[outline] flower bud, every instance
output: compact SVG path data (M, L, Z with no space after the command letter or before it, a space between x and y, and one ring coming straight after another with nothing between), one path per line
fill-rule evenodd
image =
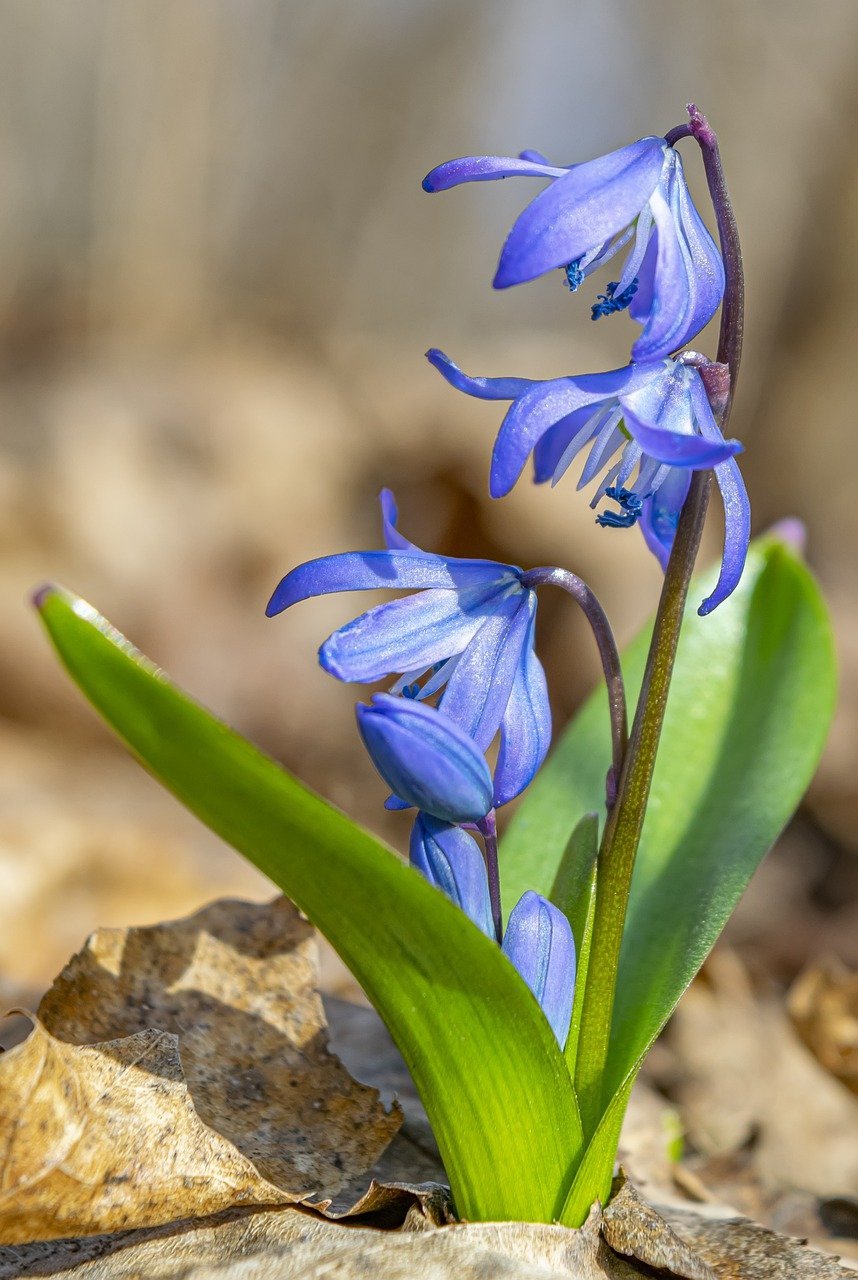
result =
M386 694L375 694L370 706L359 704L356 709L359 731L376 768L398 798L434 817L450 823L475 822L484 817L493 805L492 780L486 760L471 738L439 710L423 703Z
M545 898L533 891L526 891L510 914L502 946L504 951L537 999L562 1049L567 1039L571 1020L576 970L576 951L571 927L565 915Z
M485 863L476 840L461 828L422 813L415 820L410 843L410 862L429 882L441 890L489 937L495 938Z

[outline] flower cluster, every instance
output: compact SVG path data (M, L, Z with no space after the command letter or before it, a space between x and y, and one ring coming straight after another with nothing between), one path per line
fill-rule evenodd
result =
M417 810L410 842L410 863L499 945L533 992L562 1047L570 1029L576 965L575 944L568 920L556 905L530 890L522 896L504 925L500 903L495 811L525 789L545 758L552 730L545 675L534 650L537 586L563 585L585 610L597 641L609 687L614 755L606 792L612 804L626 737L625 704L615 645L601 607L585 584L567 571L440 556L417 547L399 532L393 494L380 494L385 548L327 556L298 566L279 583L266 610L271 617L312 595L383 588L411 593L375 606L333 632L318 653L323 669L342 681L388 685L357 710L358 730L377 770L390 789L387 808ZM454 387L472 396L510 402L494 447L490 476L492 497L508 494L532 456L535 480L555 485L586 450L578 488L595 482L594 508L605 497L617 506L599 513L597 523L617 529L639 524L648 545L665 567L694 470L713 469L726 506L726 537L720 580L699 611L708 613L730 594L742 574L749 534L748 502L734 456L742 447L722 434L717 415L728 369L683 348L713 316L724 294L725 274L720 255L691 200L678 154L665 138L648 137L598 159L571 167L555 167L534 151L511 157L469 157L438 166L424 181L425 190L436 191L467 182L525 175L551 182L519 216L503 248L494 285L503 289L561 267L570 290L622 251L623 266L591 307L594 320L626 309L642 329L625 368L541 381L468 376L438 349L428 359ZM493 772L485 754L499 735L499 748Z

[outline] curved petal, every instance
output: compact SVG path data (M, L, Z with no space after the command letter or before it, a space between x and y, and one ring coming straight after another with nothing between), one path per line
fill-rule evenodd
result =
M694 205L687 187L680 158L676 152L672 152L662 181L649 201L657 229L657 252L652 272L651 305L647 315L643 314L642 299L633 312L634 319L646 321L644 330L632 348L632 360L649 360L662 358L686 345L707 323L719 306L724 292L725 278L721 256Z
M493 581L518 581L513 568L489 561L446 558L417 550L409 551L379 550L336 554L309 561L295 568L281 580L266 608L266 615L272 617L298 602L316 596L337 592L380 588L397 590L420 589L462 589L477 588Z
M747 555L750 536L750 505L746 489L737 464L731 459L715 467L715 474L723 499L725 518L725 541L720 575L714 591L699 607L698 612L702 617L709 614L732 593L740 581Z
M510 694L501 724L501 745L494 777L494 798L496 807L506 804L527 787L544 760L550 746L551 732L551 714L544 670L534 650L535 613L531 618Z
M464 598L453 590L431 590L379 605L338 629L321 646L318 659L326 671L343 681L372 682L394 673L426 668L463 650L483 624L485 618L496 610L502 586Z
M663 165L666 146L663 138L647 137L618 150L570 169L533 200L516 221L503 248L494 282L495 288L503 288L529 280L578 258L623 230L642 209L657 185Z
M659 561L665 571L673 544L679 515L690 487L691 473L689 469L676 467L670 469L668 476L654 493L644 499L640 522L640 527L647 545Z
M549 901L533 891L526 891L511 912L502 944L503 950L536 997L562 1049L567 1039L571 1018L576 969L576 950L571 928L565 915Z
M535 385L535 380L522 378L489 378L468 376L444 353L438 349L430 349L426 354L427 359L453 387L474 397L491 400L500 399L513 399L520 395L529 387Z
M378 772L395 794L412 805L444 821L456 823L480 821L492 806L491 776L485 758L470 738L437 708L385 694L375 694L369 706L358 704L356 712L360 734Z
M445 713L485 750L496 735L507 707L521 653L536 606L535 592L523 591L502 601L481 627L462 654L449 681L441 703Z
M526 149L519 153L519 159L530 161L534 163L551 167L550 162L542 153L534 149Z
M489 491L493 497L501 497L510 491L519 477L529 454L550 429L582 408L621 394L627 394L642 387L661 372L659 366L630 366L599 374L563 378L534 383L516 399L504 418L493 451Z
M380 492L379 496L382 518L382 528L385 545L388 550L401 550L417 552L422 555L426 554L403 536L397 528L398 510L394 496L391 490L384 487Z
M437 166L427 174L422 183L424 191L431 193L448 189L463 183L492 180L515 176L557 178L566 175L567 169L551 166L541 157L534 159L537 153L524 153L518 157L494 156L471 156L454 159Z
M725 441L715 424L699 373L692 366L661 362L663 373L639 390L623 394L620 398L626 427L633 438L651 458L669 465L703 469L712 466L741 451L742 445L736 440ZM696 433L701 415L707 417L715 429L704 436Z
M582 428L593 415L592 405L587 405L569 415L550 427L533 447L534 482L539 484L551 480L568 446ZM582 439L581 448L588 442Z
M415 821L410 840L410 864L432 884L443 891L486 935L494 939L494 930L485 862L475 839L460 827L436 819L421 812Z

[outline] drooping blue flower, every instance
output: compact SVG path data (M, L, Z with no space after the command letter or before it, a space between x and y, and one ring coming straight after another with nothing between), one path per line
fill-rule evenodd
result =
M442 351L430 350L427 357L451 385L477 398L513 401L503 421L494 447L490 484L492 497L508 494L532 453L536 483L557 483L581 451L588 450L578 484L579 489L600 477L591 506L606 496L619 506L597 517L599 524L628 527L640 520L647 544L664 566L673 543L678 516L694 470L713 468L725 506L725 543L721 574L713 594L701 605L700 613L709 613L737 587L746 558L750 529L749 501L734 455L742 450L738 440L725 440L714 417L699 369L681 358L637 364L603 373L541 381L526 379L468 377Z
M401 801L448 823L479 822L493 806L492 776L484 756L472 739L441 710L428 704L387 694L373 694L370 705L357 704L356 713L360 734L378 772Z
M647 137L614 152L575 166L554 167L536 152L523 152L518 158L493 156L464 157L436 167L423 181L424 190L434 192L464 183L518 176L549 178L552 182L525 209L514 224L502 251L494 283L498 289L525 282L556 268L564 268L569 287L575 292L584 279L625 249L627 254L618 279L611 282L592 308L593 320L628 308L632 318L645 326L632 351L632 361L648 361L663 358L685 346L713 316L724 294L725 278L721 255L696 210L687 187L679 154L660 137Z
M495 805L505 804L526 787L544 758L550 742L551 720L544 671L534 651L536 594L522 584L522 569L490 561L441 557L422 550L406 540L396 527L396 508L391 492L383 490L381 500L386 550L345 553L308 562L289 572L276 589L265 612L271 617L303 599L332 592L382 588L417 591L410 596L377 606L334 632L320 648L320 664L340 680L368 683L398 675L390 691L421 702L441 693L445 715L485 750L500 729L501 743L494 783Z
M529 890L523 894L510 914L502 944L503 950L538 1000L562 1050L568 1037L573 1003L576 971L576 949L571 927L565 915L554 905L536 892Z
M460 827L420 813L414 823L410 841L410 862L429 882L442 890L490 939L495 937L485 861L475 839Z

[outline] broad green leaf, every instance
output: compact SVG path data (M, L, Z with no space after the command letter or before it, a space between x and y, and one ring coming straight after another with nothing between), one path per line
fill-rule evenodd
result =
M101 714L153 774L210 827L251 860L297 904L334 945L385 1020L409 1068L432 1123L460 1214L471 1219L551 1221L561 1209L583 1139L569 1073L550 1029L533 996L500 950L439 892L370 835L310 791L178 689L87 604L62 592L46 591L38 599L44 623L68 671Z
M567 915L576 945L576 969L575 994L569 1032L564 1051L573 1077L582 1018L583 1003L592 937L596 892L596 860L598 852L599 823L598 814L586 814L572 832L558 868L549 896L551 902Z
M598 1200L604 1205L609 1199L619 1141L626 1109L635 1079L642 1063L641 1059L615 1094L587 1145L558 1219L563 1225L578 1227L585 1221L594 1201Z
M834 706L835 672L832 638L824 602L809 572L794 552L774 535L754 542L740 589L708 618L698 618L695 606L707 591L705 580L692 583L648 809L634 875L620 967L605 1096L610 1099L657 1034L713 944L758 865L797 806L818 762ZM523 802L501 849L504 888L513 900L525 886L548 892L569 834L583 813L599 806L610 752L606 695L602 689L583 707ZM649 631L637 638L623 659L631 701L640 689Z

